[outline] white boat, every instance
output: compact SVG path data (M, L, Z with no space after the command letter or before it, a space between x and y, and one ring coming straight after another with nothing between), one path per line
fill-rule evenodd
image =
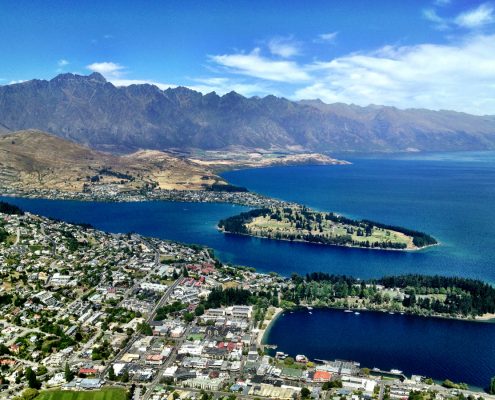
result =
M391 311L389 313L390 315L394 315L395 313Z
M306 308L309 310L313 310L313 307L309 306Z
M396 369L392 369L389 371L393 374L402 374L403 371Z
M309 310L309 314L312 314L311 310L310 312Z
M345 309L347 310L344 310L344 312L348 313L352 313L353 311L349 309Z
M354 312L355 315L360 315L360 312Z

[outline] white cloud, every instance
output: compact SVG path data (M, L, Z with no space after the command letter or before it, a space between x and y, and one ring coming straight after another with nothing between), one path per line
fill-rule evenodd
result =
M493 5L486 3L480 5L476 8L465 12L460 14L455 18L454 22L459 26L466 28L476 28L495 22L494 11Z
M495 22L494 7L489 3L483 3L476 8L463 12L452 18L441 17L436 11L435 9L431 8L423 10L423 17L432 22L437 29L444 30L455 27L469 29L478 29L487 25ZM444 5L448 4L448 2L443 4Z
M323 42L332 43L336 40L338 33L339 32L331 32L329 33L324 33L317 36L319 37L315 40L318 42Z
M300 43L294 41L293 37L277 37L271 39L268 43L268 47L271 53L275 55L279 56L283 58L289 58L300 54L301 50L300 47Z
M427 9L423 10L423 17L433 23L435 27L436 28L440 30L444 30L448 28L449 26L449 22L447 19L440 17L434 9Z
M318 62L306 67L306 71L311 71L313 79L310 85L296 89L292 97L298 99L319 98L327 102L343 102L363 105L374 104L382 104L406 108L450 109L478 114L493 114L495 109L495 36L477 35L465 39L458 44L442 45L428 44L398 47L388 46L371 53L352 54L325 62Z
M381 104L405 108L449 109L477 114L494 114L495 104L495 35L466 35L456 42L445 44L422 44L414 46L386 46L369 52L353 53L325 61L302 63L283 61L261 56L258 48L248 54L240 53L210 57L211 61L224 68L223 80L202 82L196 88L203 92L213 88L220 93L234 89L246 95L266 94L276 88L280 94L293 99L310 99L319 98L326 102L342 102L362 105ZM235 76L243 76L244 80L240 82L224 80Z
M214 62L220 66L225 67L228 71L239 74L267 80L282 82L297 82L306 81L310 79L309 75L294 62L288 61L271 60L260 55L260 51L257 47L252 52L247 54L241 53L210 56L210 60Z
M68 65L69 65L69 61L65 59L60 59L59 61L58 59L57 65L60 67L64 67Z
M103 62L99 63L94 63L87 66L86 68L94 72L100 73L104 76L109 79L114 78L119 78L124 73L125 67L117 63L109 62Z

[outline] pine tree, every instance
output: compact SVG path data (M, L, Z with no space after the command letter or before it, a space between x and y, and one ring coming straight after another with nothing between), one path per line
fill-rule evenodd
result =
M129 382L129 373L127 369L123 372L121 381L125 383L128 382Z
M111 381L115 381L116 379L115 371L114 370L113 366L110 366L108 373L108 379Z
M69 366L67 362L65 365L64 376L66 381L69 382L73 380L74 379L74 375Z
M38 389L41 387L41 384L37 379L35 372L29 367L27 367L25 373L26 379L28 383L29 388Z

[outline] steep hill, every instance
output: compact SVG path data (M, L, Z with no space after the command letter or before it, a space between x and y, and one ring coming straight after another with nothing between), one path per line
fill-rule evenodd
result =
M197 149L210 150L231 148L272 150L283 149L324 152L342 151L445 151L495 149L495 116L476 116L450 111L432 111L419 109L401 110L392 107L374 106L363 107L341 104L325 104L319 101L305 101L295 102L273 96L246 98L234 92L222 96L212 93L206 95L181 87L163 91L152 85L134 85L126 87L115 87L96 72L88 76L62 74L49 81L35 80L0 87L0 132L35 128L49 132L64 138L99 149L115 152L130 152L140 149Z
M28 130L0 136L0 186L27 189L55 189L74 192L83 191L85 187L109 184L115 185L116 190L122 191L147 187L158 187L164 189L187 189L198 190L216 183L224 184L223 180L205 168L189 161L158 151L142 151L124 156L118 156L100 152L37 130Z

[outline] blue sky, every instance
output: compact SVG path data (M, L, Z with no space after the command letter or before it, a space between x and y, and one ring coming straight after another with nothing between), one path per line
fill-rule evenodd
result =
M234 90L247 96L273 94L293 99L319 98L328 103L383 104L406 108L450 109L478 114L495 114L495 3L483 1L435 0L311 1L123 1L0 1L0 55L0 85L37 78L49 79L62 72L85 74L97 71L118 86L150 81L162 88L183 85L205 93L215 91L220 94Z

